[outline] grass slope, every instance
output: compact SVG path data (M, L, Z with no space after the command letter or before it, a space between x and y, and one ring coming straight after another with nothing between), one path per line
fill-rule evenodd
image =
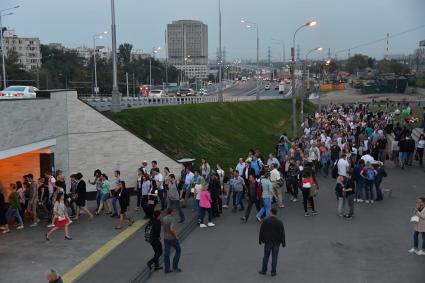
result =
M215 163L220 163L227 168L231 165L235 165L238 157L245 157L250 148L259 149L265 155L274 151L274 146L279 136L284 132L291 133L291 106L290 101L278 100L265 100L261 101L252 101L233 103L214 103L141 108L123 111L119 113L106 113L106 116L149 143L161 151L176 159L188 157L199 159L204 157L208 159L211 165L215 167ZM306 103L306 112L312 111L313 105Z

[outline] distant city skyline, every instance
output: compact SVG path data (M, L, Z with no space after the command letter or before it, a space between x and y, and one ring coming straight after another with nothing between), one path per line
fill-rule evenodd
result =
M258 23L260 34L260 59L265 60L270 46L272 62L282 59L282 44L277 41L284 41L286 60L290 55L293 31L309 19L317 19L317 26L300 31L297 36L297 42L300 46L302 59L307 51L315 47L322 46L324 50L320 53L311 54L310 58L326 57L330 47L332 58L336 51L345 50L337 54L339 58L347 58L349 47L351 55L361 53L380 59L387 53L386 39L369 45L362 44L376 41L390 35L388 54L410 54L418 47L419 41L425 39L425 19L423 15L425 4L424 0L408 0L403 2L395 0L379 0L375 1L361 0L342 3L336 0L311 1L303 0L287 3L277 0L264 1L260 4L253 0L221 0L223 28L223 43L228 61L238 58L247 59L254 59L256 55L255 32L247 28L239 22L242 18ZM15 30L18 36L39 37L42 44L61 43L66 47L91 46L94 34L110 29L110 0L70 1L44 0L1 0L0 10L13 6L20 5L13 15L3 18L3 26ZM218 0L159 0L149 3L136 0L116 1L117 31L117 43L130 42L135 48L150 52L153 46L165 46L164 38L167 25L173 21L186 19L201 21L208 25L209 35L209 59L215 59L218 46ZM97 42L98 45L111 46L110 35ZM163 50L157 57L166 57ZM405 31L409 31L404 34L396 35Z

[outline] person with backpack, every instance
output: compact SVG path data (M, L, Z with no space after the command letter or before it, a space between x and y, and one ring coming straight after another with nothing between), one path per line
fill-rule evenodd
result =
M244 217L241 217L241 220L245 223L247 222L253 205L255 205L257 212L260 211L261 207L260 203L262 192L262 188L261 183L257 182L257 181L254 174L250 174L248 180L249 180L247 185L248 203L247 209L246 209Z
M303 171L301 182L301 189L303 197L303 205L305 214L305 218L306 217L313 215L314 216L318 214L318 213L315 209L314 199L312 194L311 192L313 186L319 187L318 186L317 181L313 173L313 171L312 167L306 167ZM312 211L311 215L308 211L308 208L307 203L309 202L312 210Z
M365 168L362 170L361 175L364 178L365 182L365 187L364 185L365 191L365 197L366 195L365 203L369 203L373 204L374 203L373 192L373 187L377 173L377 172L372 166L370 162L367 162Z
M162 224L160 218L161 214L161 210L154 211L152 219L148 223L145 228L145 240L151 245L154 252L154 256L147 263L149 270L152 270L152 265L154 265L154 270L159 270L163 268L159 263L159 259L162 254L162 245L160 236L161 234L161 228Z
M298 195L299 180L300 170L299 166L295 163L295 159L294 158L290 158L287 173L287 177L286 184L288 189L292 196L291 197L291 201L296 203Z
M345 208L344 217L347 219L352 219L352 218L354 214L354 206L355 186L355 182L353 176L351 172L349 172L347 178L347 179L344 185L343 193Z

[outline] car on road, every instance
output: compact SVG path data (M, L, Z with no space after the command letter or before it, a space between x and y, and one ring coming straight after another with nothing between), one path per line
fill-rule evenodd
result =
M279 84L276 84L274 89L277 90L279 90Z
M201 88L198 92L199 95L204 96L208 95L208 90L206 89Z
M157 89L153 89L152 91L151 89L148 95L148 97L154 98L158 98L167 96L166 92L163 90Z
M183 88L179 89L176 93L177 98L178 97L195 96L195 91L194 93L193 89L189 88Z
M265 90L270 90L270 85L268 84L265 85Z
M21 99L28 98L36 98L36 91L38 91L39 90L35 87L31 86L9 86L0 92L0 99L23 98Z

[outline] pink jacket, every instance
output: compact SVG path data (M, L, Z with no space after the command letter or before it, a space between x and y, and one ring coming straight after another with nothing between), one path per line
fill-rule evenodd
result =
M211 208L211 202L212 202L210 194L208 190L203 190L200 194L200 199L199 206L203 208Z

